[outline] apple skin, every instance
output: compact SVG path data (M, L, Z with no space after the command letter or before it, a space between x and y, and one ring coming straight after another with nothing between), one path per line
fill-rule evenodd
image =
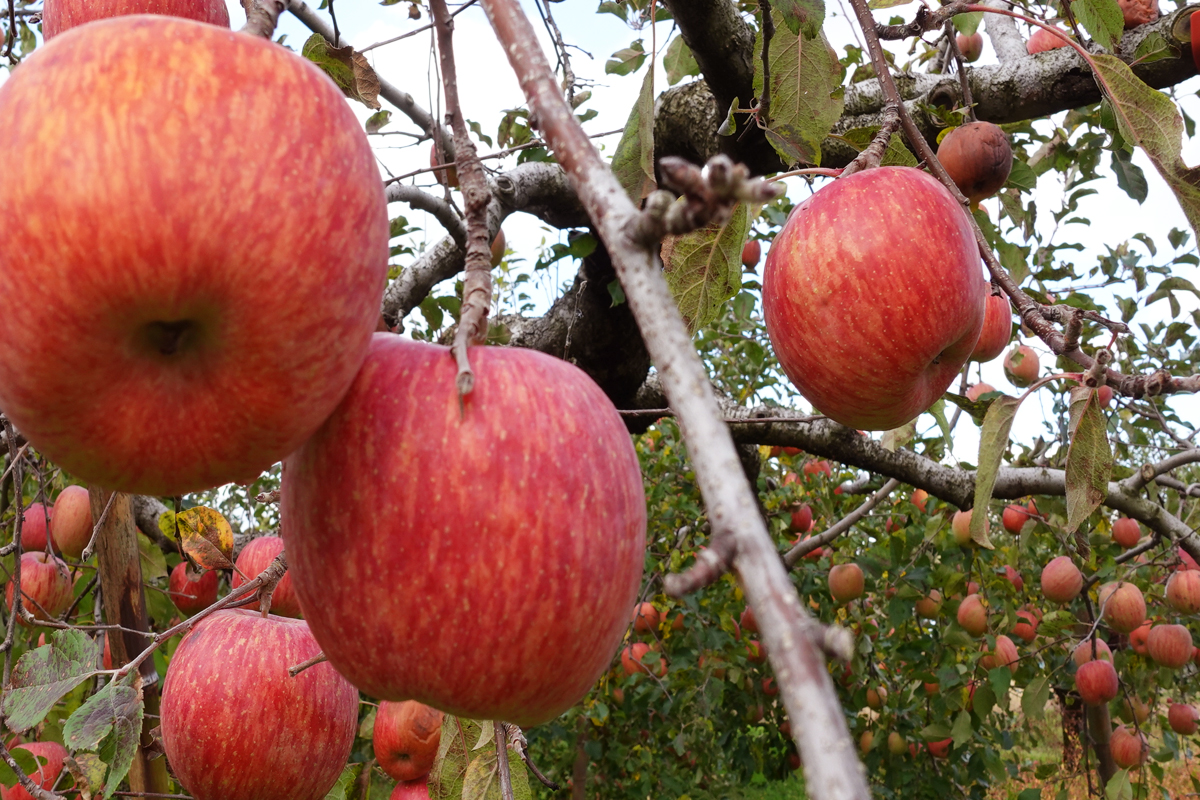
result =
M1011 504L1005 507L1002 516L1002 523L1005 529L1010 533L1014 535L1020 535L1025 524L1030 518L1030 514L1026 508L1018 504Z
M1120 517L1113 523L1112 530L1112 540L1125 549L1133 548L1140 541L1141 535L1141 529L1139 523L1135 519L1124 517Z
M1184 626L1175 624L1152 626L1147 639L1147 650L1150 657L1159 665L1178 670L1190 661L1195 649L1190 631Z
M64 488L57 498L50 528L51 537L55 547L65 556L72 559L79 559L90 540L93 530L93 522L88 491L85 487L73 485Z
M226 28L231 28L228 11L223 0L47 0L43 3L42 28L45 42L69 29L87 23L113 17L138 14L153 14L185 18Z
M918 617L929 619L935 619L939 615L943 599L941 593L936 589L930 591L928 595L919 600L915 604L915 609Z
M631 619L633 623L633 627L636 632L648 633L657 629L660 622L660 615L657 609L649 602L637 604L634 609Z
M1037 28L1030 36L1027 42L1027 51L1030 55L1070 46L1067 41L1041 28Z
M1072 656L1077 666L1081 666L1089 661L1093 660L1092 655L1093 643L1090 638L1084 640L1073 649ZM1112 661L1112 655L1111 650L1106 642L1101 639L1095 639L1095 650L1097 658Z
M952 383L974 349L983 324L985 287L978 250L968 217L942 185L921 171L901 166L864 170L825 187L797 207L774 240L765 261L763 298L765 325L781 365L794 385L818 410L843 425L862 430L894 430L929 408Z
M295 586L311 628L333 665L368 695L382 699L414 699L456 715L476 719L501 719L526 727L553 719L579 701L609 666L628 625L640 585L645 551L646 505L638 459L627 430L608 398L580 369L541 353L515 348L473 347L469 352L476 378L474 391L460 401L455 388L456 363L447 348L376 333L367 360L342 404L316 434L284 463L280 522Z
M995 647L980 659L979 663L986 671L1003 666L1011 667L1019 659L1019 654L1015 645L1007 635L997 635L995 639Z
M428 775L417 780L397 783L390 796L389 800L429 800L430 797L428 789Z
M1166 598L1169 605L1178 612L1190 615L1200 611L1200 572L1192 571L1182 571L1173 573L1168 579L1166 586Z
M74 599L73 582L64 561L41 551L23 553L21 557L21 591L26 609L37 619L51 619L65 611ZM13 606L14 587L11 579L6 587L6 601L9 611ZM18 622L24 626L30 625L22 617L18 617Z
M1160 14L1157 0L1116 0L1123 14L1124 27L1128 29L1149 23L1159 18Z
M169 577L169 586L170 598L178 610L183 614L192 615L212 605L217 599L219 577L217 571L209 570L202 572L196 580L188 580L186 562L181 562L172 571Z
M1148 640L1150 631L1152 624L1150 620L1146 620L1135 629L1128 634L1129 642L1131 649L1136 653L1140 655L1148 655Z
M383 187L373 151L340 90L316 66L270 41L174 17L143 15L103 20L71 29L38 50L0 90L0 145L7 157L0 211L0 407L40 451L81 481L135 494L176 495L254 476L298 447L333 410L359 369L376 322L387 269L389 228Z
M960 604L956 616L959 625L973 637L983 636L987 629L987 611L978 593L967 596Z
M959 189L975 208L983 200L996 194L1005 184L1011 170L1013 159L1011 146L1007 137L997 125L985 121L967 123L952 130L942 138L937 151L937 158ZM1006 323L1006 333L1011 333L1011 310ZM992 358L977 358L973 352L970 360L986 361ZM989 348L994 347L994 338L989 338L986 343Z
M46 759L45 763L40 765L40 774L36 773L30 776L36 784L45 789L53 787L63 769L68 752L62 744L52 742L34 742L16 745L13 749L25 750L37 757ZM0 800L34 800L22 785L18 784L10 788L0 786ZM67 787L59 786L59 793Z
M1102 586L1099 591L1099 600L1103 619L1115 630L1122 633L1129 634L1138 628L1146 618L1146 606L1142 591L1133 584L1126 582L1111 582Z
M981 382L970 386L964 396L972 402L976 402L985 394L996 391L994 387L987 383Z
M1193 706L1180 703L1172 703L1168 710L1168 724L1174 732L1183 735L1190 735L1196 733L1198 728L1198 716L1197 709Z
M23 511L22 530L22 550L27 551L46 550L48 538L53 537L50 532L52 528L54 511L53 506L46 506L41 503L32 503Z
M959 33L956 37L956 44L965 62L972 63L978 60L982 54L984 41L981 33L977 32L967 36Z
M1043 568L1040 581L1043 595L1049 601L1060 604L1067 604L1077 597L1082 589L1084 579L1082 573L1069 556L1062 555L1053 559Z
M426 705L413 701L395 703L384 701L379 706L374 723L372 739L375 757L383 771L397 781L415 781L429 774L439 749L443 713Z
M172 657L164 685L160 710L163 747L174 775L196 800L321 800L335 783L350 756L358 721L358 692L327 663L319 663L290 678L287 670L321 652L305 622L241 609L223 609L202 620L183 639Z
M759 240L751 239L746 242L743 248L741 259L744 267L748 269L752 269L756 267L760 260L761 256L761 244Z
M258 576L284 549L283 539L278 536L261 536L247 543L240 553L236 561L237 567L251 580ZM294 618L298 618L303 616L299 599L296 593L290 568L280 580L272 594L271 613ZM234 571L230 586L235 589L248 582ZM257 601L245 607L258 608Z
M844 604L861 597L864 591L864 575L862 569L856 564L850 563L833 566L828 574L828 585L831 596L839 604Z
M1123 725L1113 731L1110 741L1110 749L1114 762L1123 769L1130 769L1140 766L1145 760L1149 754L1149 749L1144 735L1131 730Z
M1084 702L1089 705L1102 705L1114 699L1119 694L1119 683L1117 674L1111 662L1103 659L1094 659L1086 662L1078 667L1075 677L1076 688Z
M1006 354L1003 364L1005 375L1012 384L1020 388L1025 388L1031 385L1038 377L1040 369L1039 357L1033 349L1026 345L1018 345Z
M491 258L490 263L491 267L496 267L503 261L507 248L507 242L503 229L500 229L497 234L490 247Z

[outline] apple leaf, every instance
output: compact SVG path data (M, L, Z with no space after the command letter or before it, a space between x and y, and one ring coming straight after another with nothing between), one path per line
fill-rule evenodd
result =
M117 680L108 683L79 707L67 720L63 728L64 742L70 751L85 750L96 751L100 759L108 768L104 784L104 797L110 798L128 772L140 742L143 716L143 700L140 675L135 671Z
M670 43L663 58L663 65L669 85L676 85L683 77L700 75L700 71L694 55L681 36L676 36Z
M976 478L974 508L982 510L977 514L972 514L970 530L972 541L987 549L994 549L985 531L986 512L1004 454L1008 448L1010 431L1021 400L1003 395L991 402L984 417L980 438L980 448Z
M815 37L822 27L825 17L825 5L824 0L777 0L772 5L779 11L787 30L794 35L802 35L810 39Z
M956 717L951 730L951 736L954 747L961 747L966 744L972 739L973 731L970 712L963 709Z
M458 800L463 797L463 783L470 761L470 742L477 742L482 733L480 723L448 714L444 716L438 753L429 776L428 787L431 800Z
M145 580L151 580L168 577L168 573L165 556L161 549L143 534L139 532L137 536L142 573Z
M1080 23L1095 42L1110 52L1114 50L1114 43L1119 41L1124 29L1124 21L1122 12L1116 0L1078 0L1070 5Z
M1068 514L1066 533L1073 532L1099 506L1106 496L1113 467L1113 457L1104 416L1100 410L1096 389L1081 386L1071 389L1070 402L1069 433L1071 437L1065 471L1066 502Z
M1042 676L1031 681L1022 694L1021 703L1022 711L1026 719L1039 719L1044 715L1045 707L1049 699L1050 683L1048 677Z
M27 750L12 747L9 752L26 776L36 776L40 765L47 763L48 759L34 755ZM0 760L0 784L7 788L11 788L19 782L16 774L6 762Z
M996 696L991 686L984 684L977 684L972 704L972 709L977 716L982 719L988 715L996 704Z
M465 773L462 796L463 800L502 800L498 761L494 747L486 750L471 761ZM510 753L509 766L514 800L532 800L532 794L523 763Z
M1116 773L1108 782L1105 788L1105 796L1106 800L1132 800L1133 796L1133 792L1128 771L1124 769L1120 769Z
M951 737L951 729L944 723L932 723L921 730L919 735L925 742L938 741Z
M843 69L832 49L820 31L813 37L791 34L785 19L777 8L771 13L777 30L770 44L768 59L770 66L770 117L767 121L766 137L787 165L801 163L820 164L821 144L841 115L843 107L842 79ZM755 60L754 91L760 98L764 93L761 57ZM756 44L756 52L762 52L761 31Z
M96 644L80 631L62 630L51 634L49 644L25 653L13 669L10 688L4 695L2 707L6 725L13 732L22 732L40 723L62 697L95 673L99 650Z
M364 124L365 129L367 133L376 133L389 124L391 119L391 112L385 109L376 112L369 117Z
M906 166L913 167L917 166L917 159L904 143L905 139L902 134L893 133L889 139L888 145L879 166ZM868 126L850 130L839 136L835 137L848 143L860 152L866 148L879 130L879 126Z
M690 332L694 334L697 330L717 318L725 302L741 289L741 253L749 228L748 212L745 204L738 204L727 222L720 225L713 223L695 231L679 236L664 237L661 252L666 280Z
M335 47L320 34L312 34L302 47L302 56L315 64L331 78L348 98L359 101L371 109L377 110L381 108L378 98L381 82L364 55L355 51L352 46Z
M199 566L205 569L232 569L233 532L229 524L221 514L214 509L198 506L177 514L177 522L184 550Z
M79 790L81 800L91 800L93 794L102 790L106 766L96 754L83 752L66 758L64 764L75 782L75 787Z
M657 188L654 174L653 89L653 71L649 69L643 81L638 98L631 111L613 157L611 167L619 182L631 199L639 203Z
M363 766L361 763L350 763L345 766L337 781L327 794L324 800L347 800L351 795L354 784L358 777Z

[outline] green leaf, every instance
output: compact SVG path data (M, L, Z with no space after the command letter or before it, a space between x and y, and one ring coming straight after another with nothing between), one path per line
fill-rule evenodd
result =
M980 438L980 446L973 507L982 513L972 513L970 531L972 541L986 549L994 549L985 530L986 512L1003 457L1008 448L1010 431L1021 400L1003 394L990 404L984 417Z
M140 677L134 672L105 686L81 705L67 720L63 729L64 742L70 751L95 750L103 763L109 765L105 781L105 798L110 797L128 773L140 743L143 717L143 699L140 687Z
M325 800L345 800L352 795L352 788L359 775L363 765L360 763L350 763L346 765L334 786L330 790L325 797Z
M630 198L639 203L657 188L654 173L653 155L654 151L653 116L653 71L648 71L644 78L638 99L632 109L612 160L612 170Z
M391 117L391 111L385 109L376 112L369 117L365 123L365 129L367 133L376 133L389 124ZM472 123L477 129L478 123Z
M1131 155L1123 150L1113 150L1112 155L1112 169L1116 176L1118 186L1130 197L1140 204L1146 200L1148 195L1148 185L1142 169L1132 162Z
M873 10L879 10L907 4L913 1L911 0L869 0L868 7Z
M1041 800L1042 794L1042 789L1039 787L1031 787L1023 790L1018 794L1016 800Z
M82 632L73 630L61 630L51 634L50 643L22 655L13 670L10 690L4 695L2 707L7 727L14 732L22 732L40 723L62 697L95 673L99 655L99 647Z
M9 752L26 776L36 776L39 766L46 764L48 760L44 757L37 757L32 754L28 750L12 747ZM5 761L0 761L0 784L10 789L18 783L18 777Z
M1182 277L1168 277L1158 284L1154 291L1144 300L1144 305L1148 306L1162 299L1169 298L1172 292L1177 291L1188 291L1200 298L1200 291L1198 291L1194 284Z
M1039 719L1043 716L1046 705L1048 701L1051 688L1049 678L1042 676L1031 681L1022 694L1021 705L1024 716L1028 719Z
M1007 698L1012 678L1012 673L1009 667L1005 666L1001 666L988 671L988 676L991 687L994 693L996 698L1005 698L1005 706L1007 706Z
M1071 5L1071 10L1076 14L1079 21L1092 39L1110 52L1114 50L1114 44L1120 40L1124 27L1123 14L1116 0L1075 0Z
M958 714L951 730L951 735L954 747L961 747L970 741L973 735L973 731L970 712L964 710Z
M365 57L354 50L352 46L334 47L322 35L313 33L302 47L302 56L315 64L327 74L348 98L358 101L370 108L377 110L381 107L378 98L380 87L379 79Z
M975 33L983 19L983 12L969 12L971 13L958 14L953 17L953 22L957 31L965 36L969 36Z
M904 143L905 139L901 134L893 133L889 139L887 148L880 163L881 166L906 166L915 167L918 163L916 158ZM866 148L879 130L879 126L870 126L853 129L838 137L855 147L860 152Z
M643 42L639 39L631 43L630 47L615 52L605 65L605 74L627 75L638 70L645 61L647 54L644 50Z
M1066 533L1072 533L1096 509L1105 498L1113 466L1113 457L1108 437L1105 418L1099 407L1096 390L1086 387L1076 387L1071 390L1069 432L1071 439L1067 455L1065 474L1067 515Z
M1106 800L1132 800L1133 796L1133 790L1129 778L1128 770L1121 769L1109 780L1105 788L1105 794Z
M699 67L692 52L681 36L676 36L670 43L663 58L663 65L669 85L673 86L685 77L700 75Z
M150 580L169 577L165 556L161 549L143 534L139 532L137 536L143 579Z
M661 252L667 282L691 333L717 318L724 304L740 290L742 270L741 253L749 228L748 208L740 203L722 226L712 223L696 231L679 236L669 236L664 239Z
M779 11L787 30L793 35L800 35L810 39L815 38L822 26L825 18L825 7L824 0L774 0L773 7Z
M1019 191L1024 192L1031 191L1036 188L1037 176L1033 169L1029 167L1027 163L1018 159L1014 159L1010 173L1005 186L1015 188Z
M929 408L927 413L931 414L935 419L939 427L941 433L945 441L947 451L952 450L953 444L952 431L948 420L945 413L945 402L940 398Z
M996 696L991 686L984 684L977 684L972 704L972 708L975 714L982 719L988 715L996 704Z
M920 737L925 741L939 741L947 738L951 738L951 729L944 723L934 723L927 726L920 731Z
M477 741L481 733L481 723L448 715L444 715L438 754L430 773L428 784L430 800L458 800L463 797L463 788L464 778L471 760L470 745Z

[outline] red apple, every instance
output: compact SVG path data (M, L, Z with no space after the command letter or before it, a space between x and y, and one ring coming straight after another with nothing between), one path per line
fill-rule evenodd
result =
M496 267L503 261L507 248L506 237L502 228L500 229L492 242L490 249L491 255L491 259L490 263L492 267Z
M459 180L456 166L450 166L445 169L435 169L434 176L438 183L451 188L459 188ZM443 163L439 156L439 148L436 142L431 145L430 158L430 166L435 168L438 167Z
M970 534L970 527L973 513L973 509L969 509L964 511L956 511L952 518L951 525L953 537L958 544L962 546L970 546L973 541ZM989 521L986 517L985 512L984 531L986 533L989 527Z
M82 481L130 493L170 496L254 477L303 443L332 412L360 367L377 320L387 270L389 226L380 172L361 126L338 87L315 65L273 42L186 19L145 15L106 19L70 30L39 49L0 90L1 145L6 158L0 216L0 408L43 454Z
M743 266L750 270L756 267L760 260L761 256L761 243L755 239L750 239L744 245L741 258Z
M1124 769L1132 769L1142 765L1149 754L1149 749L1144 735L1121 725L1113 732L1110 741L1110 751L1114 761L1118 766Z
M941 139L937 152L937 158L956 185L973 207L977 207L981 201L996 194L1005 184L1011 170L1013 158L1011 146L1003 130L993 123L982 121L967 123L953 129ZM996 348L1000 327L1003 327L1004 345L1008 340L1011 330L1011 314L1006 297L993 314L1004 314L992 330L987 330L986 321L988 315L985 309L985 327L990 337L981 344L977 343L971 354L971 360L990 361L1003 350L1003 344ZM995 353L985 358L981 348L989 352L996 349Z
M1095 652L1096 658L1105 660L1112 661L1112 655L1111 650L1105 641L1100 639L1093 640L1089 638L1078 644L1073 650L1072 656L1077 666L1082 666L1083 664L1093 660L1093 649Z
M965 62L976 62L982 54L984 41L981 33L977 32L969 35L958 34L956 37L956 44Z
M918 616L922 618L933 619L939 615L942 602L942 594L936 589L930 591L928 595L919 600L915 604L915 609Z
M650 669L646 665L642 663L642 658L649 650L649 645L643 642L636 642L631 645L626 646L622 651L621 656L622 669L627 676L642 673L649 673Z
M251 540L241 551L236 561L237 568L251 580L267 568L276 557L285 550L283 539L278 536L263 536ZM294 588L293 578L290 569L278 583L272 594L271 613L296 618L303 616L299 599ZM247 582L235 571L232 577L231 585L234 590ZM257 601L246 607L257 608Z
M928 742L926 747L931 756L935 758L943 759L948 757L952 742L950 738L938 741Z
M93 522L88 490L83 486L73 485L63 489L56 500L50 527L50 532L55 548L65 556L72 559L78 559L90 541L93 531Z
M1004 569L1005 573L1005 577L1013 586L1017 592L1022 592L1024 587L1024 581L1022 576L1010 565L1005 565Z
M1146 617L1146 607L1142 592L1133 584L1126 582L1111 582L1102 586L1099 591L1099 598L1103 619L1116 631L1128 634L1140 626Z
M1057 556L1045 565L1041 574L1041 585L1043 596L1048 600L1055 603L1065 604L1070 602L1077 597L1082 589L1084 579L1082 573L1074 563L1069 556Z
M413 781L429 774L438 753L443 716L442 712L415 701L393 702L384 701L379 705L374 723L372 740L375 756L381 769L396 781Z
M1196 734L1200 720L1195 706L1179 703L1172 703L1168 710L1168 724L1174 732L1184 735Z
M46 742L32 742L9 747L14 750L24 750L36 757L39 761L39 770L29 775L33 782L42 788L49 790L55 785L63 768L68 752L63 745L52 741ZM32 796L18 783L11 788L0 786L0 800L32 800ZM58 792L62 792L65 786L60 786ZM46 759L43 764L40 759Z
M1116 0L1122 12L1125 28L1129 29L1149 23L1159 18L1160 14L1157 0Z
M1010 667L1018 661L1020 655L1015 645L1007 635L997 635L994 648L981 658L979 662L983 669L989 670L1004 666Z
M22 551L44 551L47 547L47 541L52 538L50 533L53 522L54 508L40 503L32 503L24 510L22 522Z
M747 640L746 647L747 659L752 663L760 664L765 662L767 658L767 653L765 647L757 640Z
M824 475L827 477L832 477L832 468L828 461L822 460L811 460L804 463L802 470L805 476Z
M983 322L985 283L982 279L978 249L968 218L944 187L924 172L903 166L864 170L833 182L803 202L789 218L767 253L763 293L765 324L781 365L795 386L820 412L849 427L866 430L896 429L930 407L954 381L976 344Z
M1161 666L1178 669L1186 665L1193 655L1194 647L1191 634L1185 626L1176 624L1155 625L1150 631L1147 641L1147 650L1150 657Z
M917 507L918 510L923 513L925 512L929 496L925 490L919 489L915 489L911 497L912 504Z
M799 509L791 513L789 531L795 533L807 533L811 531L813 527L813 515L811 507L807 504L802 504Z
M881 709L887 700L888 692L884 686L869 687L866 692L866 702L868 707L875 710Z
M652 603L639 603L634 609L632 617L633 627L636 632L651 632L658 628L660 621L660 614Z
M960 603L956 617L958 624L972 636L977 637L981 636L987 631L987 611L979 594L970 594Z
M1069 46L1068 41L1061 37L1041 28L1037 28L1032 33L1027 42L1027 52L1031 55L1055 49Z
M367 694L383 699L411 699L472 719L501 719L526 727L552 719L580 700L610 664L627 627L640 584L645 552L646 505L638 459L624 424L606 395L581 371L566 362L526 349L473 347L474 390L460 400L455 387L456 366L449 349L377 333L364 366L339 408L316 434L284 463L281 506L282 530L295 586L311 628L331 663Z
M752 608L747 606L740 616L740 627L747 632L752 633L758 633L756 618Z
M964 396L972 402L977 402L985 394L996 391L994 387L984 382L980 382L970 386Z
M923 688L927 695L933 696L939 693L940 689L940 684L936 682L923 682Z
M216 571L206 570L193 579L189 574L187 562L181 562L172 571L169 578L169 589L171 600L180 612L187 615L195 614L213 604L217 598L219 576ZM275 610L274 602L271 609Z
M1177 547L1177 553L1180 558L1182 563L1176 567L1176 571L1200 571L1200 566L1192 556L1183 549L1183 547Z
M969 595L978 594L980 590L980 585L975 581L968 581L966 591L966 595L971 596Z
M1006 376L1013 385L1022 388L1028 387L1037 379L1040 369L1039 359L1037 353L1027 345L1019 345L1008 352L1003 363Z
M1137 520L1125 517L1120 517L1113 523L1112 530L1112 540L1125 549L1133 548L1141 538L1141 529Z
M1012 332L1012 313L1010 301L1005 294L988 294L985 303L984 323L980 337L969 360L979 362L988 362L998 357L1010 343Z
M420 779L408 782L400 782L396 784L388 800L429 800L430 797L428 789L428 776L424 776Z
M1189 571L1171 573L1166 584L1166 598L1169 605L1178 612L1190 615L1200 611L1200 572Z
M1038 618L1031 612L1022 610L1015 613L1018 621L1014 624L1012 633L1028 643L1033 642L1036 637L1037 628L1039 623Z
M71 605L74 598L73 583L64 561L41 551L23 553L20 560L21 592L24 606L35 618L43 620L54 619ZM7 583L6 596L7 607L12 610L14 590L12 580ZM23 618L18 617L18 623L28 625Z
M1101 408L1107 408L1110 404L1114 396L1114 392L1112 388L1106 384L1097 388L1097 399Z
M855 563L832 566L828 578L829 591L834 600L841 605L861 597L864 591L864 576L861 568Z
M1002 523L1005 529L1014 535L1020 535L1026 522L1030 520L1031 516L1026 508L1018 504L1011 504L1005 507L1002 516Z
M46 41L71 28L90 22L112 17L139 14L154 14L186 18L219 26L227 29L231 26L227 9L223 0L47 0L43 3L42 26L43 34Z
M200 621L183 639L172 657L163 688L160 713L163 746L172 771L189 795L199 800L321 800L335 784L350 755L358 722L358 693L329 663L319 663L290 678L288 669L322 652L305 622L241 609L223 609Z
M1148 642L1150 631L1152 624L1150 620L1146 620L1137 628L1129 633L1129 643L1132 650L1139 655L1148 655Z
M1102 705L1114 699L1119 692L1119 683L1117 674L1111 662L1103 659L1094 659L1086 662L1078 667L1075 677L1076 688L1084 702L1090 705Z

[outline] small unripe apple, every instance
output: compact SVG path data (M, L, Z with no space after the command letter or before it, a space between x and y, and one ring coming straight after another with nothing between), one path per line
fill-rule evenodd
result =
M1072 653L1072 657L1078 667L1093 660L1093 648L1097 659L1112 661L1112 653L1107 643L1101 639L1093 639L1089 638L1076 645Z
M918 617L929 619L935 618L939 615L942 602L942 595L938 590L934 589L927 595L916 602L915 609Z
M1193 705L1178 703L1172 703L1168 710L1168 723L1173 731L1182 735L1190 735L1196 733L1198 728L1198 714L1196 709Z
M1133 731L1122 724L1113 732L1110 741L1110 751L1115 763L1123 769L1130 769L1140 766L1145 760L1149 753L1148 745L1143 734Z
M21 592L24 606L36 619L47 620L54 619L69 607L74 598L73 584L65 562L54 556L47 555L44 551L23 552L20 562ZM10 579L6 592L7 607L12 610L14 591L13 584ZM21 616L17 621L24 626L30 625Z
M968 596L960 603L956 617L958 624L972 636L977 637L981 636L987 631L987 611L980 596L976 593Z
M1174 572L1168 579L1166 586L1166 598L1168 603L1172 608L1181 613L1190 615L1200 611L1200 572L1192 571Z
M1117 0L1118 4L1121 9L1125 28L1128 29L1149 23L1159 18L1160 14L1157 0Z
M1148 640L1152 624L1150 620L1146 620L1137 628L1129 633L1129 643L1132 650L1139 655L1148 655Z
M1148 655L1159 665L1178 670L1190 661L1195 649L1190 631L1182 624L1155 625L1151 630L1147 642Z
M635 607L632 615L633 627L636 632L650 632L657 629L660 622L660 615L657 609L651 603L645 602Z
M381 769L396 781L415 781L429 773L437 756L440 740L443 712L415 701L390 702L384 700L379 706L374 723L372 741L375 756Z
M937 150L937 158L956 185L973 206L978 206L979 202L999 192L1006 182L1010 173L1013 159L1011 146L1007 137L998 126L990 122L971 122L954 129L943 138ZM1011 315L1008 322L1011 327Z
M979 662L983 669L989 670L1004 666L1010 667L1018 661L1019 655L1016 646L1007 635L997 635L994 648L981 658Z
M1005 357L1003 366L1007 378L1014 386L1025 388L1031 385L1038 377L1040 370L1039 357L1033 349L1026 345L1019 345L1008 352Z
M1120 517L1113 523L1112 530L1112 540L1125 549L1133 548L1141 538L1141 529L1138 521L1127 517Z
M761 256L761 245L758 239L750 239L744 245L741 258L743 266L749 269L756 267L760 260Z
M1059 36L1039 27L1030 36L1027 42L1027 51L1030 55L1069 46L1068 42Z
M978 341L970 357L971 361L983 363L991 361L1003 353L1012 338L1012 316L1011 303L1005 294L989 294L985 301L985 309L984 324Z
M1099 600L1103 619L1114 629L1122 633L1130 633L1142 624L1146 617L1146 608L1144 598L1140 589L1132 583L1124 582L1112 582L1102 586L1099 591Z
M889 732L887 743L889 753L893 755L902 755L907 749L907 743L904 737L896 731Z
M966 398L972 402L976 402L984 395L996 391L994 387L989 384L984 382L980 382L973 385L968 388L965 394Z
M864 591L864 576L861 568L855 563L837 565L831 568L828 579L829 590L834 600L840 604L845 604L861 596Z
M1102 705L1114 699L1119 694L1119 683L1117 674L1111 662L1103 659L1090 660L1077 668L1075 679L1076 688L1084 702L1090 705Z
M194 614L213 604L217 598L219 576L215 570L206 570L193 579L189 576L187 562L181 562L172 570L169 580L169 591L172 602L180 612L189 615Z
M73 485L64 488L56 500L53 517L50 526L51 537L57 550L65 556L72 559L79 559L90 540L93 530L93 522L88 491L84 486Z
M956 35L956 43L964 61L971 63L977 61L980 57L982 53L984 41L981 33L977 32L968 36L961 34Z
M1082 573L1074 563L1069 556L1062 555L1052 559L1043 569L1041 576L1041 585L1043 596L1051 602L1062 604L1068 603L1077 597L1082 589L1084 579Z

